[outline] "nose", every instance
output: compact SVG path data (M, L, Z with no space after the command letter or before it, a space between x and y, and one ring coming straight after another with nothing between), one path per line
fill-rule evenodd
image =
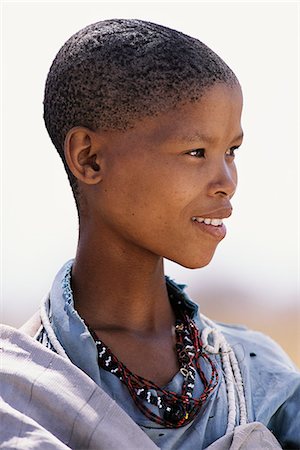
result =
M237 172L235 164L233 163L228 164L226 161L223 161L214 171L211 178L208 189L209 195L214 197L218 196L231 198L234 194L236 190L237 184Z

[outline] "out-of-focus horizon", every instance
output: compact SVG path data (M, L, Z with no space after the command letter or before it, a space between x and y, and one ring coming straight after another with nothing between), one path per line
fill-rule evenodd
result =
M2 129L3 167L2 222L3 226L1 322L18 327L37 309L41 298L49 289L56 273L64 262L75 256L78 226L76 209L62 164L46 132L42 117L42 102L45 79L53 58L63 43L74 33L89 23L113 17L138 18L160 23L199 38L221 56L235 72L241 83L244 94L243 124L245 140L236 158L239 175L238 191L233 199L234 215L226 221L228 234L217 250L213 260L207 267L197 270L188 270L166 260L166 273L177 281L188 284L187 290L191 297L200 304L201 311L212 319L233 323L242 323L266 333L275 339L300 367L300 308L298 271L299 248L298 99L299 62L297 5L290 3L201 3L185 2L133 3L125 2L115 3L6 3L3 7L3 110Z

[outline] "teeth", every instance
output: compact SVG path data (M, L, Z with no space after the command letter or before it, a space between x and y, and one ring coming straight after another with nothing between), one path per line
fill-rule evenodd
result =
M200 217L193 217L192 220L195 221L200 222L198 223L204 222L205 219Z
M222 220L220 219L212 219L211 224L214 226L218 226L222 225Z
M208 218L196 217L195 216L191 218L193 219L191 220L196 221L200 223L204 223L203 222L208 225L219 226L223 224L222 219L218 219L216 218L212 219Z

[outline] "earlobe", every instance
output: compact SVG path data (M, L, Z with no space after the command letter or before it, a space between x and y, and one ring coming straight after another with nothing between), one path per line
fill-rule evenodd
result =
M100 182L102 178L99 151L95 148L94 141L94 132L84 127L73 127L67 134L64 145L64 152L66 161L70 170L76 178L86 184L96 184Z

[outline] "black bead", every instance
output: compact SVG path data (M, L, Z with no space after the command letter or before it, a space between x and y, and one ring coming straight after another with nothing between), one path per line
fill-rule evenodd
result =
M156 397L152 395L150 397L150 403L153 405L157 405L157 397Z
M143 391L138 394L139 398L144 399L142 400L146 400L147 396L147 391L145 388Z
M179 359L182 364L182 365L186 365L188 362L189 364L190 358L189 356L183 349L178 356L179 356Z
M165 420L170 422L176 424L182 420L185 416L186 414L186 410L184 406L179 402L174 403L176 404L169 405L171 404L166 405L166 408L170 408L170 412L166 409L165 408L164 414L164 418Z

